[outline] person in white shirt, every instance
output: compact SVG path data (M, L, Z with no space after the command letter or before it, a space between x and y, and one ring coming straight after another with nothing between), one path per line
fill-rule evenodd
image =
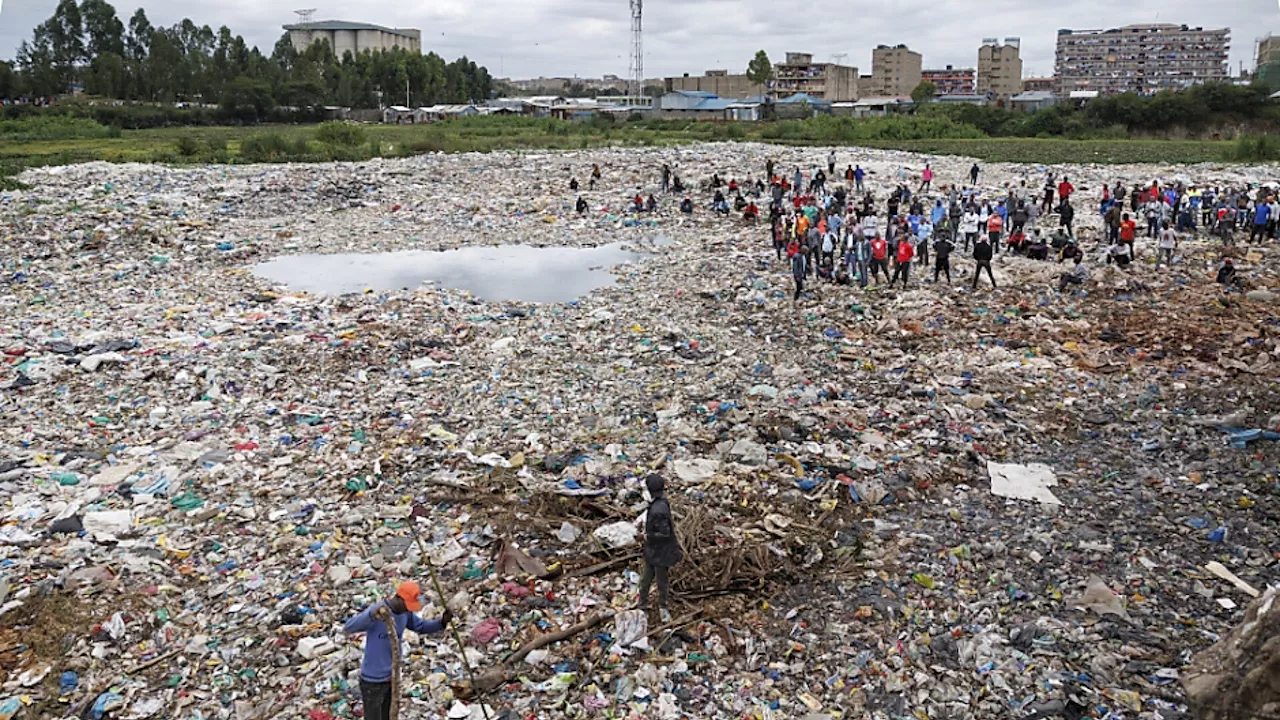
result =
M1173 263L1173 255L1179 244L1177 233L1170 225L1168 221L1164 221L1159 236L1158 245L1157 268L1163 261L1170 265Z
M1147 222L1147 237L1152 239L1156 238L1161 214L1161 208L1162 202L1154 199L1147 201L1145 208L1145 215Z
M1122 268L1127 268L1131 261L1129 244L1123 243L1117 241L1111 244L1108 249L1108 264L1114 263Z
M980 219L978 215L971 206L964 213L960 225L960 231L964 237L964 248L967 253L971 244L977 241L980 224Z
M863 233L868 237L876 237L878 234L878 221L876 215L873 214L865 216L862 220Z
M1090 273L1088 268L1083 262L1083 255L1079 254L1075 256L1075 264L1071 270L1060 275L1058 290L1064 292L1069 284L1080 285L1088 281L1090 277Z

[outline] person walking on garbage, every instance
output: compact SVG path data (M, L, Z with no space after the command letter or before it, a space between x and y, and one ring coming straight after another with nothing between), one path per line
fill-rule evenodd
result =
M836 159L836 155L835 151L830 151L828 157L828 176L835 176Z
M602 174L598 164L593 164L591 176L588 188L594 190L597 183L602 178Z
M585 200L582 196L578 196L576 203L576 211L580 214L584 214L587 212L588 208L587 202Z
M861 193L865 191L864 180L865 176L865 172L859 165L854 168L854 180L857 192Z
M803 290L803 285L807 267L807 261L806 254L798 240L793 239L787 246L787 255L791 263L791 272L794 284L794 290L793 301L798 301Z
M1043 191L1043 196L1041 204L1041 213L1047 215L1052 210L1056 183L1053 172L1047 173Z
M664 163L662 167L661 176L661 192L667 192L669 189L671 177L671 170L669 164Z
M980 169L977 163L974 163L970 170L971 185L977 185Z
M424 620L416 615L423 607L420 586L411 580L400 583L394 596L371 605L347 621L344 629L347 634L366 633L364 653L360 673L360 691L366 720L389 720L392 702L393 655L401 652L400 641L406 628L420 634L434 634L442 632L448 625L453 615L447 607L439 620ZM396 639L393 643L388 632L388 619L394 623Z
M951 282L951 274L950 255L954 248L954 244L947 235L942 234L935 243L934 248L935 252L934 283L938 281L940 272L945 274L949 285Z
M1069 200L1063 200L1059 210L1059 219L1060 227L1065 227L1067 232L1068 236L1074 236L1073 224L1075 211Z
M985 267L994 290L996 286L993 274L991 263L993 255L992 243L980 237L974 245L973 256L976 264L972 281L972 289L976 290L980 273Z
M903 233L898 243L896 251L896 264L893 276L890 281L891 289L895 284L901 276L903 289L907 289L910 266L915 253L915 249L912 243L912 237L907 233Z
M1164 221L1162 229L1159 236L1158 245L1158 250L1156 266L1159 267L1163 261L1167 265L1173 265L1173 255L1179 245L1179 239L1176 231L1170 225L1168 221Z
M644 482L652 499L647 510L645 521L644 566L639 585L639 609L645 610L649 609L649 595L651 582L656 578L658 586L658 601L662 623L669 622L671 618L668 608L669 582L669 569L681 561L683 554L679 544L671 511L665 492L665 481L660 475L649 475Z

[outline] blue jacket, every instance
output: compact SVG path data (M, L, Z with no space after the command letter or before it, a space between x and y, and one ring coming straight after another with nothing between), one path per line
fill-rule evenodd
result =
M391 643L384 622L372 616L375 610L386 605L385 599L370 606L346 622L345 629L347 634L366 633L366 645L360 673L361 680L372 682L389 682L392 675L392 652L398 651L400 640L406 627L420 634L431 634L441 632L445 627L438 621L427 621L410 612L392 615L396 628L397 638L394 650Z

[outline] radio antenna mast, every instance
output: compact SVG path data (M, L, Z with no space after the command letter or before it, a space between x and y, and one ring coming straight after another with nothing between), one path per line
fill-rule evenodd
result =
M633 98L640 98L643 94L644 73L643 68L642 23L642 0L629 0L631 15L631 57L630 61L628 94Z

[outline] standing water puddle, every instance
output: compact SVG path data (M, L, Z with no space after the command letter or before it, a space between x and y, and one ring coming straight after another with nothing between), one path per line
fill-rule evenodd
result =
M608 270L613 266L641 261L652 256L647 253L624 249L621 242L592 248L536 247L522 245L467 247L445 251L406 251L364 254L318 254L283 256L256 265L253 270L256 275L294 289L313 293L338 294L361 292L367 289L383 291L414 289L425 283L469 291L478 298L489 301L569 302L599 288L614 285L617 278ZM669 244L665 239L658 239L654 245Z

